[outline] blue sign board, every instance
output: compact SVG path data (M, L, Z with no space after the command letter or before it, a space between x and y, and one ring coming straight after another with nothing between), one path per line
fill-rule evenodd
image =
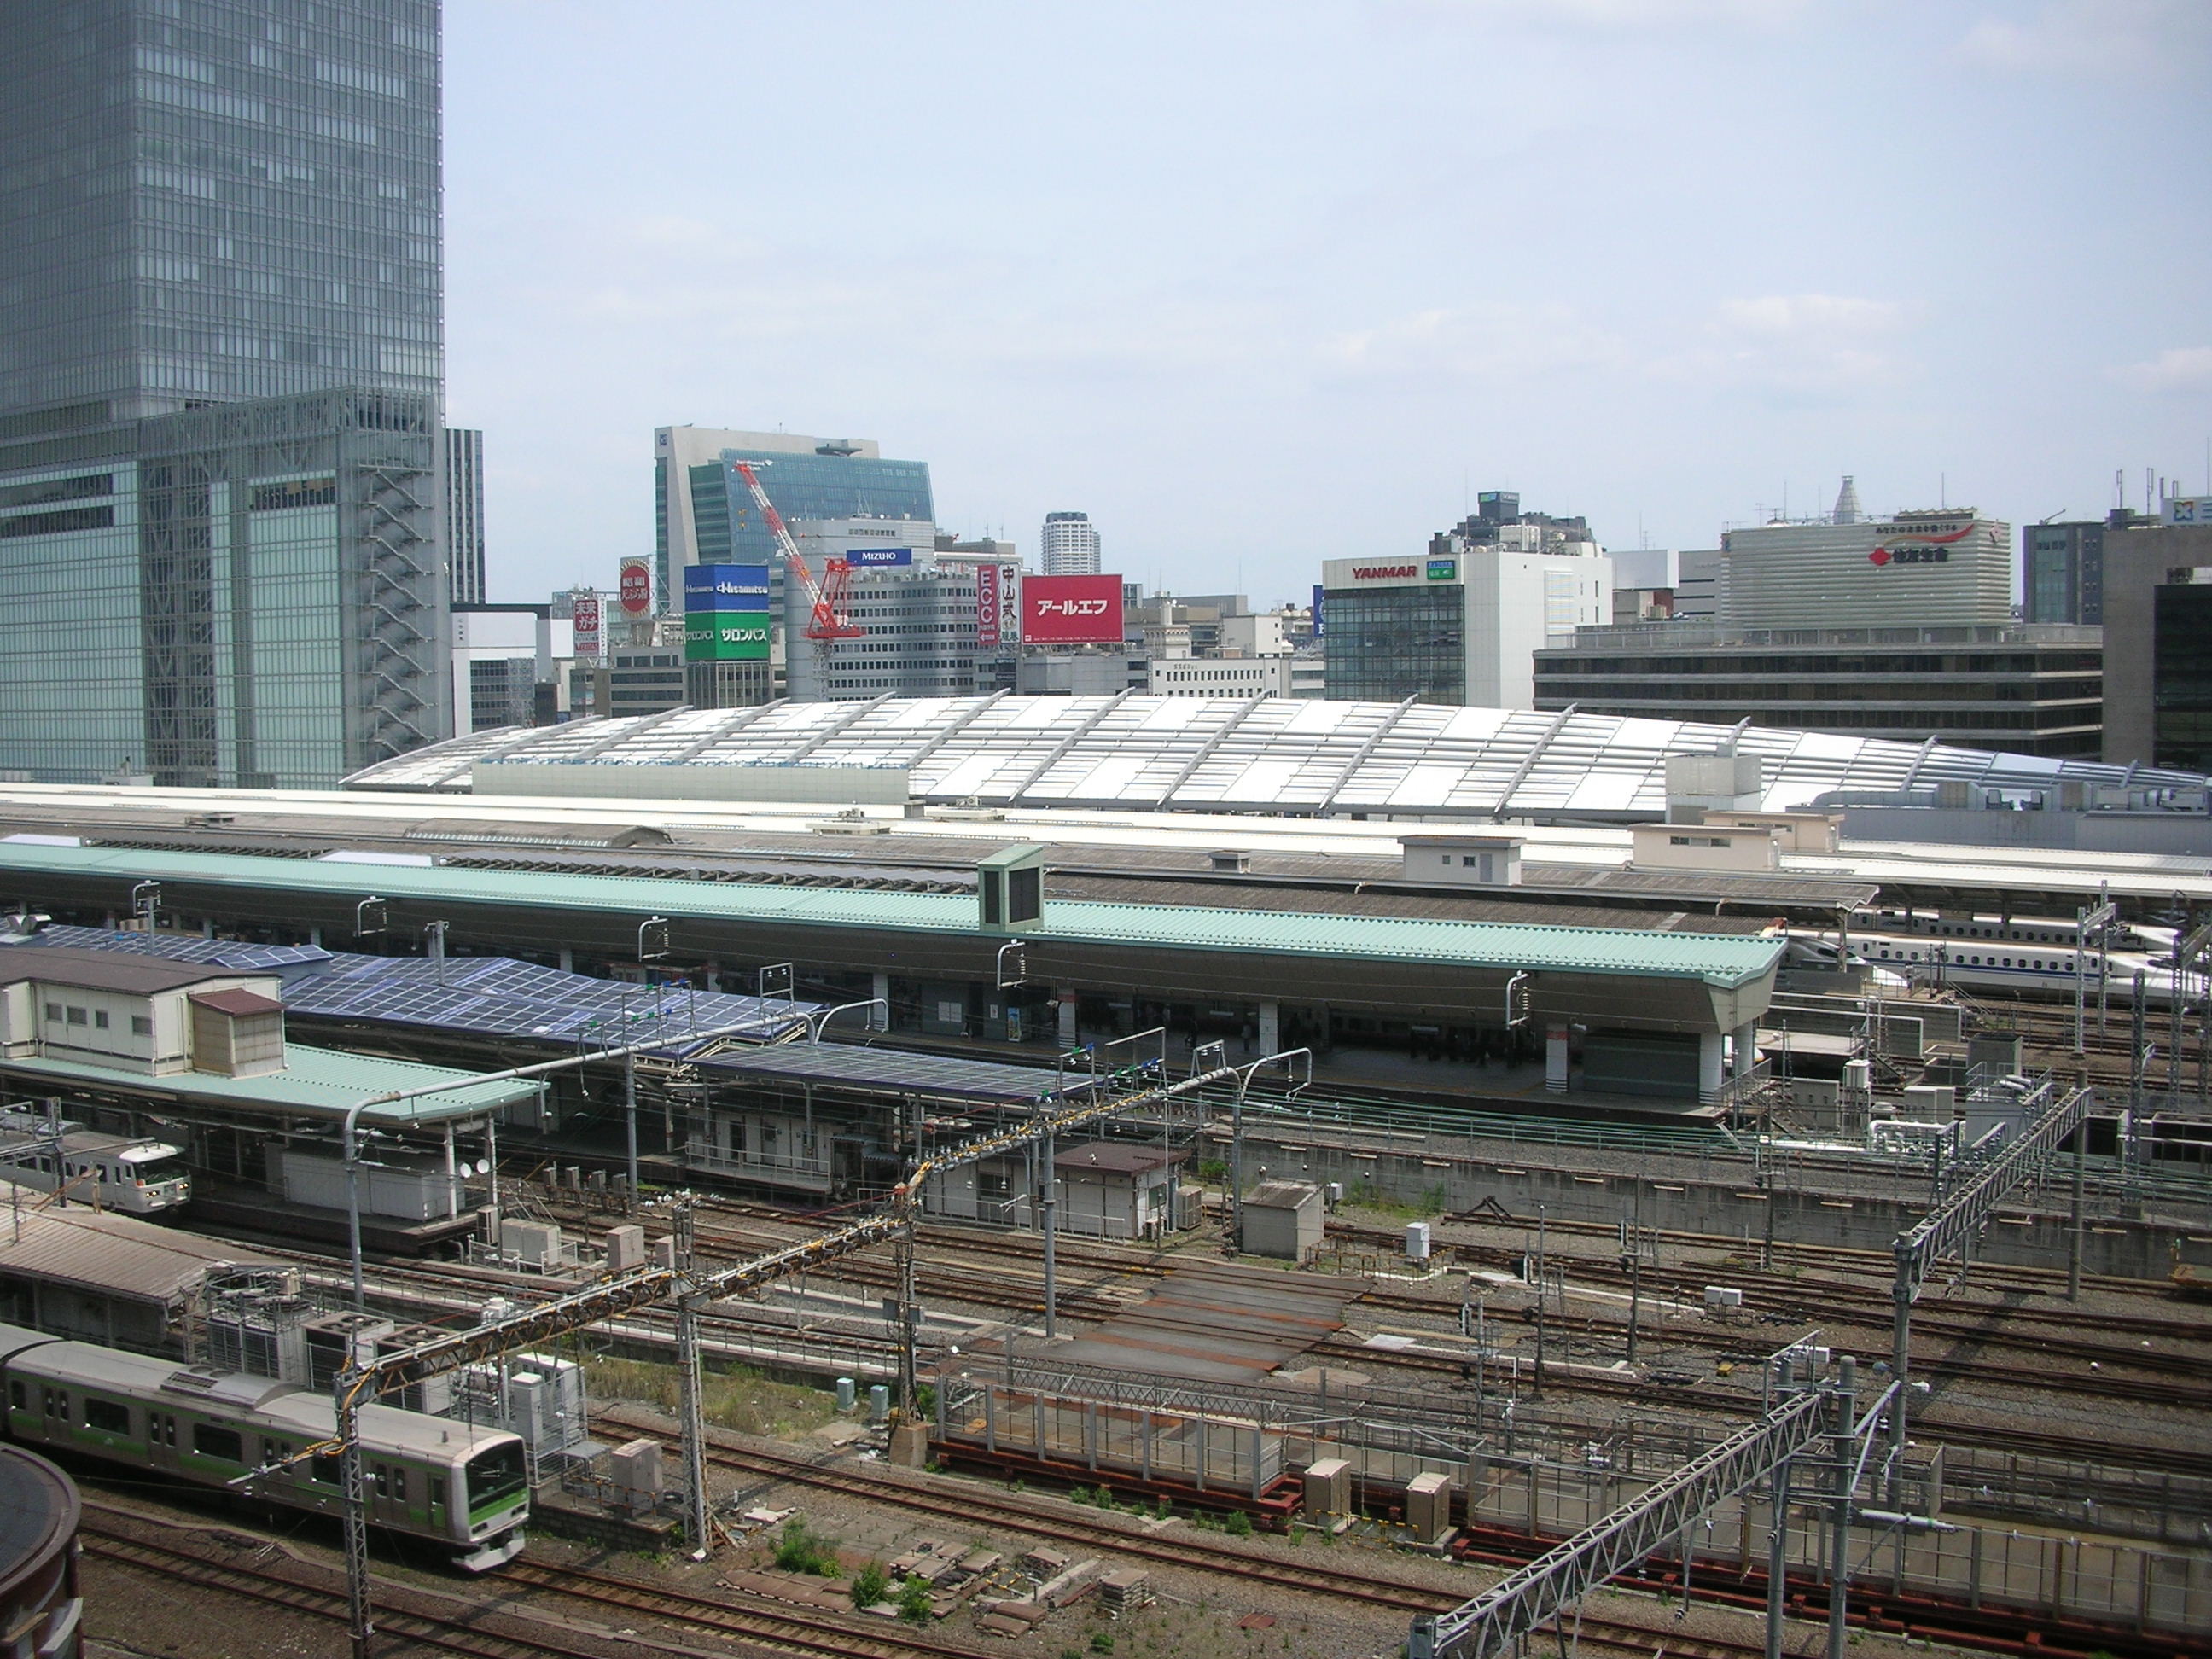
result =
M1312 631L1314 637L1318 638L1324 636L1324 586L1316 583L1311 589L1311 604Z
M911 566L913 560L912 550L906 548L854 548L848 550L844 556L848 564L854 568L900 567Z
M721 612L765 611L769 609L769 574L768 566L757 564L699 564L684 568L684 603L687 612Z

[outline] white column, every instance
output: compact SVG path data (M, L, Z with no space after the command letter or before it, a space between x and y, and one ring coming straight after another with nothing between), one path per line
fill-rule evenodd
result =
M1723 1085L1723 1037L1719 1031L1699 1033L1699 1099L1709 1102L1718 1098Z
M871 995L883 1005L870 1011L869 1018L870 1030L886 1032L890 1028L889 1003L890 993L890 977L887 972L875 972L872 977Z
M1563 1023L1549 1024L1547 1029L1546 1073L1546 1089L1547 1092L1565 1092L1569 1087L1570 1073L1570 1036L1568 1026Z
M1279 1052L1280 1046L1279 1004L1273 1000L1263 1000L1258 1006L1257 1032L1258 1053L1263 1056Z
M1070 990L1058 993L1057 1014L1057 1040L1063 1051L1074 1048L1079 1041L1077 1020L1078 1004L1075 994Z
M1733 1074L1741 1077L1748 1073L1758 1062L1758 1024L1754 1019L1736 1029L1733 1035Z

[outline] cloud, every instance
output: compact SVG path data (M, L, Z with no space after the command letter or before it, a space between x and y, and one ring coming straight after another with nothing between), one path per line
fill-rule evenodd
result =
M2212 389L2212 346L2167 349L2149 361L2120 367L2110 371L2113 378L2135 389L2153 393L2179 393Z
M1646 365L1649 373L1662 380L1759 387L1794 398L1831 397L1895 377L1911 368L1890 343L1910 323L1909 307L1896 302L1856 296L1812 293L1732 299L1719 303L1693 342Z
M1564 305L1525 306L1486 302L1462 307L1437 307L1411 313L1373 327L1338 335L1323 348L1324 371L1333 378L1395 380L1504 380L1535 374L1625 364L1631 355L1616 337L1582 319Z
M1958 42L1956 54L1969 63L2002 72L2070 76L2166 74L2212 46L2212 9L2201 0L2047 0L2033 15L2024 20L1984 17Z

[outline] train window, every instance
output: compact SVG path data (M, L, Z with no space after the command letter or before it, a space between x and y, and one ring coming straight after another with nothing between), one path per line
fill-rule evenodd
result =
M293 1448L289 1443L264 1437L261 1443L264 1465L276 1466L288 1462L293 1455Z
M52 1396L52 1414L64 1421L69 1420L71 1415L70 1395L66 1390L58 1390Z
M84 1419L87 1426L106 1432L129 1434L131 1429L131 1413L127 1406L113 1401L88 1396L84 1401Z
M443 1507L447 1501L447 1482L443 1476L431 1476L428 1481L428 1503L434 1508Z
M10 1380L9 1386L9 1402L12 1408L20 1411L27 1409L27 1391L21 1380Z
M191 1443L193 1450L201 1455L242 1465L244 1462L242 1436L237 1431L204 1422L193 1425Z
M319 1453L310 1461L309 1478L317 1483L337 1486L343 1484L342 1463L339 1455Z

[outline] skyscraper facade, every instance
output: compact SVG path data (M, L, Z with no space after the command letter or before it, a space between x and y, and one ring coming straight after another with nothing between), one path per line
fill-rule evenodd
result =
M486 602L483 481L483 434L477 429L448 428L443 433L450 600L456 605L480 605Z
M435 0L76 0L0 8L0 594L12 623L0 644L0 769L60 782L143 771L167 783L317 785L445 733L449 720L442 455L441 219L439 9Z
M1102 567L1102 544L1100 536L1084 512L1054 512L1047 514L1041 535L1040 570L1045 575L1079 575L1100 574Z
M656 587L665 610L672 608L668 596L682 592L684 567L702 563L766 563L776 557L775 540L733 464L739 459L758 465L760 479L785 523L858 518L915 521L922 547L929 544L934 511L927 463L884 459L875 441L675 426L655 431Z

